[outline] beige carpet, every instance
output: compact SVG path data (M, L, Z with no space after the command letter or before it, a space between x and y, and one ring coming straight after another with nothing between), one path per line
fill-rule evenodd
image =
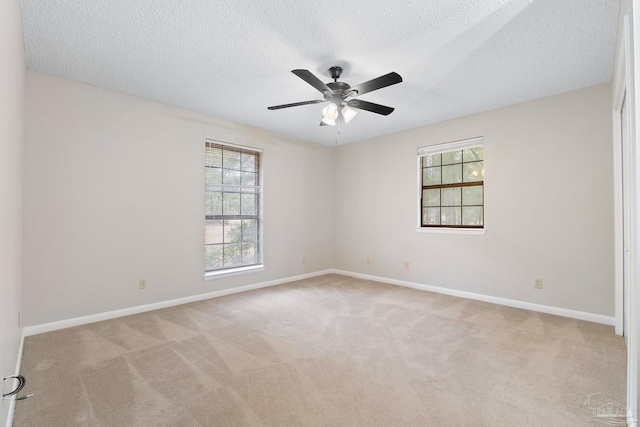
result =
M26 338L22 370L28 381L23 393L35 393L33 398L17 403L14 426L485 426L602 426L588 419L593 411L583 404L590 394L601 393L613 401L625 404L625 348L623 339L614 335L612 327L336 275L326 276L34 336Z

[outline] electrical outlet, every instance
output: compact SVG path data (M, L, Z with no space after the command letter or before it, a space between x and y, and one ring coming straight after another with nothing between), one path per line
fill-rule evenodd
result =
M302 263L303 265L306 264L306 258L304 257L302 257Z
M542 283L542 279L535 279L534 286L535 289L541 289L543 288Z
M139 289L145 289L147 288L147 284L146 280L142 279L140 279L139 282Z
M405 261L404 264L404 268L405 270L409 270L410 268L410 263L407 261Z
M366 257L366 264L369 265L370 265L371 261L370 263L370 258L368 257Z

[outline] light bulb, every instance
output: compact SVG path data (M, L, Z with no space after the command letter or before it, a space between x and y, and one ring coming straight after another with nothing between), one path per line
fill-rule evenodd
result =
M334 120L338 117L338 108L336 104L331 102L328 106L323 109L323 115L325 119Z

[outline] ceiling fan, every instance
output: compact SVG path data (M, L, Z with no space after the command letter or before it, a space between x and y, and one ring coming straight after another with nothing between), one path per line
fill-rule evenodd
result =
M364 110L387 116L395 109L390 107L357 99L350 99L369 92L402 82L402 78L399 74L392 72L352 87L348 83L338 81L342 73L343 69L337 65L328 69L334 82L324 83L308 70L300 69L291 70L292 72L322 93L324 100L313 100L267 107L270 110L274 110L305 105L330 102L323 110L323 117L319 126L334 125L341 122L348 123L357 114L357 110Z

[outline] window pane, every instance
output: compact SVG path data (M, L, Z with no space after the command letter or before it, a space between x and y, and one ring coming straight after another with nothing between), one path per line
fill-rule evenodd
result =
M442 153L442 164L445 165L460 163L462 163L462 151L452 151L450 152Z
M483 205L483 185L476 185L478 186L463 187L462 192L462 205Z
M242 258L241 255L241 244L224 244L224 267L236 267L241 265Z
M222 192L205 192L206 202L206 215L222 215Z
M250 154L246 154L242 153L241 157L242 169L244 171L249 171L251 172L256 171L256 166L255 157L257 156Z
M257 215L256 208L256 195L251 193L241 193L241 215Z
M240 215L240 193L223 193L223 215Z
M241 153L233 151L227 150L223 150L223 166L224 168L240 170L241 160Z
M242 185L247 186L255 186L257 181L257 175L258 174L249 172L250 173L244 172L242 172Z
M242 235L241 220L224 220L224 243L240 243Z
M434 185L441 184L441 167L432 167L423 169L423 185Z
M212 215L213 213L213 193L207 191L206 193L205 191L205 215Z
M441 210L441 225L461 225L461 207L442 207Z
M223 231L224 229L222 220L205 220L205 245L223 243Z
M208 270L218 269L223 267L223 245L206 245L205 248L205 269Z
M429 156L424 156L422 159L422 166L424 167L439 166L441 165L441 157L440 153L435 155Z
M464 182L472 182L483 181L484 177L483 161L467 163L464 164Z
M422 218L423 225L440 225L440 208L423 208L423 220Z
M222 182L222 170L221 168L213 167L207 167L205 173L206 171L206 184L210 185L221 184Z
M442 188L442 206L461 206L461 187L455 187L453 188Z
M251 243L244 243L241 245L242 251L242 264L244 265L253 264L257 263L257 253L255 244Z
M258 237L257 220L242 220L242 243L258 243Z
M210 147L206 147L206 165L210 166L214 166L221 167L222 165L222 149L218 148Z
M442 169L442 184L461 183L462 181L462 164L455 164L457 165L443 166Z
M223 169L223 183L227 185L240 185L241 183L241 172L239 171L233 170Z
M423 206L440 206L440 189L429 189L427 190L423 190L423 201L422 199Z
M482 207L478 206L478 207L462 207L463 221L463 225L483 225L483 211Z
M475 148L471 148L463 150L463 160L466 164L466 162L471 162L481 160L483 160L483 147L473 147Z

